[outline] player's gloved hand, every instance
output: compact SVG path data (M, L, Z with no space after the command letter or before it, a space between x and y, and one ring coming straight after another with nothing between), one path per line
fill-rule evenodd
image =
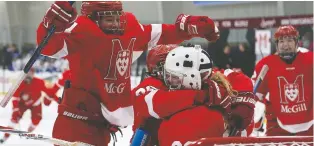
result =
M196 98L195 98L197 103L205 104L209 106L219 105L220 106L225 109L226 109L230 108L231 102L231 98L228 96L226 96L226 92L225 88L215 82L215 81L208 79L204 82L202 89L204 90L201 90L205 93L204 96L199 96Z
M232 99L231 111L228 119L228 123L233 127L234 127L239 130L243 130L250 124L253 119L254 110L256 101L257 101L257 98L253 93L249 92L240 92L238 96L233 98Z
M21 110L18 108L14 108L13 111L12 116L14 121L16 122L20 121L19 120L22 116Z
M189 35L187 36L197 37L201 37L206 39L211 42L213 42L219 39L219 31L217 27L215 25L213 20L206 16L195 16L180 14L177 18L175 24L177 31L182 32L180 33L184 36Z
M77 17L77 13L76 9L71 6L69 2L63 1L56 1L55 3L51 5L51 6L47 11L44 17L43 21L43 25L48 29L50 29L54 24L56 27L55 33L56 32L58 33L62 32L73 24Z

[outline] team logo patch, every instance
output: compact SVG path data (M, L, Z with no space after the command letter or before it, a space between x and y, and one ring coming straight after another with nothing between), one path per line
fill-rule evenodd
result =
M121 76L123 76L126 72L128 68L130 55L130 51L128 50L122 50L118 52L117 57L116 66L118 71Z
M285 86L284 84L284 89L285 93L284 91L286 97L291 101L295 101L295 98L296 100L299 94L299 88L298 84L286 84Z

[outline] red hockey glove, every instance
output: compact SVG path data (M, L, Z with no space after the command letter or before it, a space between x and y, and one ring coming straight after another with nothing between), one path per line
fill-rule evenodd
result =
M226 91L224 87L209 79L208 80L204 82L203 91L205 92L204 96L198 96L196 99L196 103L205 104L209 106L211 106L218 105L227 110L230 108L231 104L231 98L228 96L226 96Z
M20 122L19 121L22 117L22 113L20 109L18 108L14 108L13 110L12 117L12 121L16 123Z
M201 37L206 39L211 42L213 42L219 39L219 31L217 27L215 25L213 20L206 16L195 16L180 14L177 18L175 24L176 25L176 29L180 32L182 32L182 35L186 35L194 37Z
M238 94L238 96L234 98L232 98L231 112L229 116L229 120L228 121L231 126L236 128L239 130L243 130L250 124L253 119L254 110L256 101L257 101L257 98L253 93L249 92L243 92Z
M55 3L51 5L51 6L47 11L44 17L43 21L43 25L48 29L50 29L54 24L56 27L56 31L54 31L58 33L62 32L73 24L77 17L77 13L76 9L71 6L69 2L63 1L56 1Z

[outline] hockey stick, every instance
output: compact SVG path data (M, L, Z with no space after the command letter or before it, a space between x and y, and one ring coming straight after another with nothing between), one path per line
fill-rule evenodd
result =
M262 69L257 79L253 89L253 93L256 94L257 90L261 83L264 79L269 69L268 65L264 64L266 65L263 65Z
M8 103L12 96L20 85L21 83L25 78L27 74L33 65L40 55L42 50L46 45L53 34L54 34L56 27L53 25L48 32L47 36L44 37L43 41L39 44L34 53L23 69L23 72L21 72L18 79L16 83L12 86L11 87L8 92L2 100L1 99L0 106L4 108ZM74 3L74 1L69 1L69 2L72 6Z
M92 146L94 145L84 143L82 142L69 142L64 140L48 137L45 136L40 134L36 134L29 132L17 130L11 128L0 126L0 132L3 132L17 135L21 137L22 138L30 139L34 140L38 140L48 142L52 144L58 145L61 146Z
M262 69L253 88L253 94L256 94L258 88L265 77L269 69L268 65L264 64L266 65L263 65ZM230 131L229 136L235 136L235 135L237 131L235 127L231 127ZM262 100L261 98L260 100Z

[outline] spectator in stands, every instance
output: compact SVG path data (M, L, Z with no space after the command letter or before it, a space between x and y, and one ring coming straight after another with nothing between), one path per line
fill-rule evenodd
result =
M304 34L299 42L299 46L306 48L311 51L313 51L313 32L307 31L308 32L304 32L306 33Z
M35 62L34 67L36 73L45 72L47 69L47 63L43 60L39 59Z
M223 49L222 56L221 54L219 60L220 60L218 64L216 64L218 68L223 69L228 69L232 68L232 64L231 51L231 47L227 44Z
M57 69L55 65L54 66L55 60L56 59L48 58L47 61L47 65L46 72L51 72L49 73L57 72Z
M12 71L14 70L13 67L12 63L14 59L18 58L19 57L19 53L18 49L17 49L15 44L11 44L9 45L5 47L4 47L3 51L2 55L3 53L3 60L4 68L6 68Z
M240 70L245 74L250 77L252 76L254 68L255 63L254 61L254 57L252 51L248 48L246 44L240 42L238 46L234 48L234 52L233 50L231 54L232 62L232 67Z

